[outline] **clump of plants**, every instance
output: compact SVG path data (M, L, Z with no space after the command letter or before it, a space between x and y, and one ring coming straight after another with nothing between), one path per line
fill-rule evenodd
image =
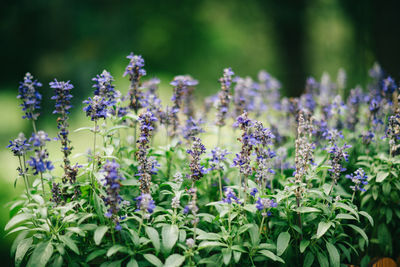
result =
M201 102L194 100L198 81L188 75L176 76L171 83L172 95L170 103L162 103L158 94L159 79L146 79L145 62L141 56L130 53L124 75L131 81L126 95L118 91L111 73L105 71L93 78L93 95L83 102L89 126L75 130L69 128L73 84L69 81L51 81L48 87L54 90L54 110L58 135L51 136L35 126L40 117L43 85L28 72L20 84L18 97L26 119L32 123L32 133L22 133L8 145L19 164L18 174L25 187L25 192L10 204L10 220L4 230L16 236L11 252L17 266L254 266L340 266L344 264L366 264L375 256L395 256L400 249L400 243L394 236L399 235L400 211L397 207L400 203L400 109L398 105L398 88L392 78L384 76L378 64L370 71L371 81L364 90L359 87L348 90L344 71L340 71L336 83L325 73L319 82L313 78L307 79L304 93L298 98L280 97L280 82L266 72L261 70L257 79L236 76L231 68L223 69L219 92ZM85 130L92 141L84 161L75 162L70 134ZM48 142L58 142L63 159L55 159L46 149ZM53 175L54 168L62 168L62 175Z

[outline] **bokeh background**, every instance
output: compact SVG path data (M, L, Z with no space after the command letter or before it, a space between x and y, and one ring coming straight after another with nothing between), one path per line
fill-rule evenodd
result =
M260 69L265 69L282 82L284 96L296 96L302 92L306 77L311 75L319 78L324 71L335 77L339 68L343 67L348 72L348 88L365 84L368 80L367 71L376 60L384 69L396 79L400 73L400 56L399 50L400 32L398 13L400 9L400 1L362 0L280 0L192 0L144 1L104 0L2 0L0 12L0 171L0 255L3 266L12 266L9 250L12 237L4 236L3 228L9 218L6 203L18 196L22 188L22 183L15 184L17 162L5 147L21 130L30 135L30 123L21 119L22 113L16 99L18 84L28 70L43 83L44 105L38 127L55 135L55 116L51 115L52 103L49 99L52 93L47 84L53 79L70 80L74 85L74 106L71 122L73 128L88 124L81 111L81 101L92 93L91 78L106 68L115 77L117 88L125 93L129 82L121 76L127 61L125 57L131 51L144 56L148 78L156 76L162 80L161 93L167 98L171 90L169 83L174 75L190 74L200 81L196 94L201 97L215 93L219 88L217 81L224 67L231 66L237 75L255 77ZM75 143L75 152L84 152L86 148L85 135L76 133L71 135ZM53 146L50 151L56 158L61 156L57 148Z

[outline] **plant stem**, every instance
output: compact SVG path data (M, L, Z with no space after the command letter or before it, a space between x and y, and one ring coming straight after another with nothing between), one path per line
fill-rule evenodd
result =
M354 190L352 195L351 202L353 202L355 194L356 191Z
M138 232L139 237L140 236L141 226L142 228L144 217L144 211L142 211L142 217L139 225Z
M219 182L220 196L221 201L223 197L222 184L222 172L220 169L219 176Z
M36 124L35 125L35 120L32 119L32 125L35 135L37 133Z
M45 200L46 197L44 185L43 174L44 173L40 172L41 183L42 185L43 197Z
M18 156L20 166L22 175L24 181L27 194L27 196L29 200L29 202L31 201L31 197L29 191L29 186L26 175L25 174L25 169L23 169L23 165L21 160L21 156Z
M217 133L217 147L221 146L220 145L220 143L221 139L220 141L221 137L221 126L218 126Z
M134 144L136 147L137 137L137 120L135 120L134 123Z
M265 216L262 216L262 220L260 224L259 234L261 235L262 231L265 218Z

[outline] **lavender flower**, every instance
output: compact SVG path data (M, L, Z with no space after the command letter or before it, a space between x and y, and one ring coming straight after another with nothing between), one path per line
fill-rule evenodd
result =
M255 197L258 192L258 189L256 188L252 188L250 192L250 195L254 197Z
M224 197L222 200L222 202L230 204L234 201L239 204L241 204L241 203L237 197L235 193L231 188L227 187L224 190L225 199Z
M204 132L204 130L199 126L204 123L204 121L200 119L196 120L191 117L189 117L189 118L186 122L185 128L183 130L183 137L188 140L189 139L191 139L199 134Z
M141 77L146 75L146 72L144 68L144 59L139 55L135 55L132 53L126 57L130 60L130 61L126 68L123 76L129 76L130 84L128 95L130 100L129 107L137 113L140 108L143 107L143 93L140 89L140 81Z
M107 118L108 106L109 104L107 100L101 96L95 95L92 100L89 96L88 100L83 101L84 104L88 105L82 109L86 112L86 116L91 117L92 122L93 121L97 121L101 118L105 119Z
M139 163L138 172L140 183L140 187L142 194L150 194L151 179L151 175L156 173L157 171L156 167L158 166L157 161L153 157L149 157L148 154L149 145L153 130L154 130L154 124L157 119L151 112L148 111L139 115L140 129L140 136L137 142L138 150L136 153L137 159Z
M271 208L277 207L277 203L272 199L264 198L260 198L260 196L256 202L256 208L260 211L262 211L262 213L261 213L263 217L270 216L271 214L272 213L268 210Z
M14 156L18 156L19 157L24 155L28 152L27 151L31 150L31 146L28 142L23 133L20 133L16 139L9 141L10 144L7 147L13 152Z
M155 202L150 194L148 194L142 193L141 195L134 199L138 202L136 203L137 207L137 210L135 211L142 211L143 217L146 219L150 218L150 216L154 211L154 210L156 207Z
M333 146L329 148L328 147L328 152L331 156L330 162L331 160L332 169L328 169L333 174L331 174L334 184L336 184L340 177L340 173L346 170L346 169L342 167L341 162L343 159L348 162L348 154L346 150L344 149L351 148L351 146L346 144L340 147L336 145L338 144L333 144Z
M117 93L116 93L114 85L112 84L114 80L110 73L105 70L103 70L103 72L92 79L94 82L93 88L95 88L94 93L94 95L97 95L105 99L110 104L108 105L113 105L116 103L116 99Z
M211 150L211 155L210 153L211 158L209 162L211 171L216 170L221 170L221 172L224 168L222 164L226 160L226 156L231 153L229 153L225 148L224 150L218 147L215 147L215 148Z
M232 77L234 73L231 68L228 68L224 69L223 77L220 78L219 81L221 84L221 90L218 94L217 110L216 121L216 125L220 126L224 126L225 122L226 116L229 110L229 106L231 98L231 91Z
M349 187L355 192L356 191L361 191L363 192L367 190L362 186L368 184L367 179L368 178L363 169L361 168L359 168L353 173L349 175L346 175L346 178L351 179L354 185Z
M56 79L52 82L50 82L50 87L54 89L55 95L51 98L56 101L55 106L54 114L59 114L59 117L57 119L57 128L59 129L58 138L61 142L61 152L63 153L64 169L64 174L63 181L66 182L67 178L71 183L71 184L75 182L76 178L76 173L70 165L69 154L70 156L72 148L70 145L70 141L68 137L69 133L68 126L69 128L68 119L69 110L71 107L71 102L72 96L69 91L73 88L73 85L68 82L58 82Z
M206 150L204 146L201 142L201 139L197 137L193 137L193 139L192 148L187 150L187 152L190 156L190 173L188 176L188 178L195 182L201 179L207 172L206 168L200 164L200 156L205 153Z
M107 208L107 212L105 214L106 217L112 219L115 224L115 229L120 231L121 227L119 223L119 219L120 219L118 214L120 210L120 205L123 200L119 193L120 193L121 181L126 179L120 175L118 170L119 170L120 165L114 161L107 161L104 165L102 170L105 174L104 181L104 185L107 195L102 198Z
M28 72L25 76L23 82L20 82L19 91L17 98L22 100L22 104L20 105L25 114L22 118L32 120L37 120L39 114L36 110L40 109L40 104L42 99L42 95L37 91L39 87L43 87L41 83L34 79L34 77Z
M39 173L43 173L47 170L50 171L54 168L52 164L48 159L49 154L48 153L46 149L44 148L46 143L47 142L51 140L48 136L44 131L40 131L35 134L35 132L29 140L29 142L33 144L33 146L37 147L35 150L35 156L30 158L30 160L26 162L31 166L34 171L34 175L37 175Z

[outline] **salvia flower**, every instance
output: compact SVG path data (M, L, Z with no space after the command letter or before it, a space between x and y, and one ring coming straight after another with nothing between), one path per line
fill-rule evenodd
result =
M250 192L250 195L254 197L255 197L258 192L258 189L256 188L252 188Z
M201 143L201 139L197 137L193 138L192 148L187 150L187 152L190 156L190 173L188 176L188 178L195 182L199 180L207 173L207 169L202 165L200 163L200 156L205 153L206 150L204 145Z
M183 137L186 139L191 139L199 134L204 132L205 131L201 128L201 124L204 124L204 121L200 119L196 120L191 117L189 117L189 118L186 122L186 124L183 130Z
M189 249L193 248L195 244L195 242L193 238L190 238L186 240L186 245L187 245Z
M334 182L334 184L336 184L340 177L341 172L345 171L346 169L342 167L341 163L343 159L347 162L349 156L346 150L352 146L345 144L342 146L338 146L337 144L333 144L333 146L328 148L328 152L330 155L330 159L332 167L333 168L328 170L331 172L331 175Z
M102 170L105 174L103 187L104 186L106 191L106 195L103 200L107 208L107 212L105 214L106 217L112 219L115 224L115 228L120 231L119 216L120 206L123 199L120 194L121 181L126 179L119 174L119 164L114 161L107 161L104 165Z
M116 102L117 92L116 94L115 88L113 84L114 79L108 71L104 70L103 71L103 72L92 79L93 82L94 80L93 88L95 88L94 93L94 95L97 95L107 100L110 105L114 105Z
M188 119L194 116L194 103L193 105L194 99L194 93L195 89L198 84L198 81L194 79L189 75L187 75L185 76L188 81L188 85L183 97L183 114L185 114Z
M400 139L400 109L398 108L395 113L395 114L389 117L388 124L385 137L389 139L390 153L393 157L394 156L398 155L400 152L400 143L399 145Z
M229 106L231 98L231 93L232 77L234 73L231 68L226 68L223 73L223 77L220 78L219 81L221 84L221 89L219 93L218 94L218 100L216 108L217 108L216 123L217 126L224 126L225 122L226 116L229 110Z
M132 53L126 57L130 60L126 68L123 76L129 76L130 84L128 95L130 100L129 107L136 112L143 106L143 93L141 89L140 81L141 77L146 75L146 72L144 68L144 59L139 55L135 55Z
M211 150L211 155L210 153L211 158L209 162L211 171L216 170L223 170L224 168L223 163L226 159L226 157L229 153L230 154L226 149L222 149L218 147L215 147L215 148Z
M197 190L194 186L193 188L188 189L188 194L190 195L190 199L191 199L187 205L185 207L183 211L184 214L189 214L189 212L193 214L194 219L190 222L194 225L198 225L197 224L199 220L196 216L197 216L197 211L198 213L199 209L197 205Z
M351 90L349 96L347 100L347 107L348 107L347 111L346 122L347 126L350 130L354 130L356 125L357 124L359 120L358 118L359 114L360 104L362 103L364 96L360 87L356 87L356 88Z
M135 197L137 208L136 212L137 211L142 211L142 213L145 219L151 218L150 217L150 216L154 211L156 207L155 202L150 194L148 194L142 193L141 195L136 198Z
M137 141L138 150L136 153L136 157L139 163L138 172L140 183L140 187L142 194L150 194L151 179L151 175L156 173L158 164L154 157L149 157L148 154L149 145L153 130L154 130L154 125L157 119L151 112L147 111L147 112L140 114L138 119L140 123L140 136Z
M20 82L19 91L17 98L22 100L22 104L20 105L25 114L22 118L30 119L31 120L36 120L40 114L36 111L40 108L40 104L42 99L42 95L38 92L38 88L43 86L41 83L34 79L34 77L28 72L25 76L23 82Z
M277 203L272 199L266 198L262 198L260 196L256 202L256 207L259 211L263 212L261 213L263 217L270 216L272 212L268 211L272 208L277 207Z
M239 204L241 203L233 190L234 189L228 188L230 187L225 187L224 192L225 198L222 199L222 202L230 204L234 201Z
M107 118L108 108L109 103L108 102L105 98L98 95L96 95L92 98L88 97L88 100L83 101L83 103L88 105L82 109L86 112L86 116L90 117L92 121L96 121L100 119L101 118L105 119Z
M180 207L180 200L178 196L176 196L172 198L171 205L172 208L176 209Z
M71 183L75 181L75 177L68 177L68 173L73 173L71 169L69 157L71 153L72 148L68 137L69 133L68 126L69 128L68 119L69 110L71 107L71 102L72 96L70 92L73 87L74 86L68 82L70 81L64 82L62 81L60 82L55 79L53 82L50 82L50 87L54 89L54 96L51 98L56 101L55 106L54 114L58 114L59 116L57 119L57 128L59 129L58 138L61 142L61 152L63 153L64 169L64 182L68 178Z
M361 191L363 192L367 190L363 187L363 186L368 184L367 180L368 176L367 176L362 168L358 168L354 173L347 175L346 174L346 178L351 179L354 185L349 187L354 191Z
M27 162L32 168L34 171L34 175L36 175L40 173L44 173L46 170L51 171L54 167L51 162L51 161L47 160L49 155L46 149L38 149L36 150L35 151L35 155L29 160Z
M23 133L20 133L16 139L9 141L10 144L7 147L12 151L14 155L19 157L25 155L27 151L31 150L31 146Z
M59 183L57 183L53 182L51 192L52 194L51 201L56 205L60 204L62 200L61 197L61 192Z

